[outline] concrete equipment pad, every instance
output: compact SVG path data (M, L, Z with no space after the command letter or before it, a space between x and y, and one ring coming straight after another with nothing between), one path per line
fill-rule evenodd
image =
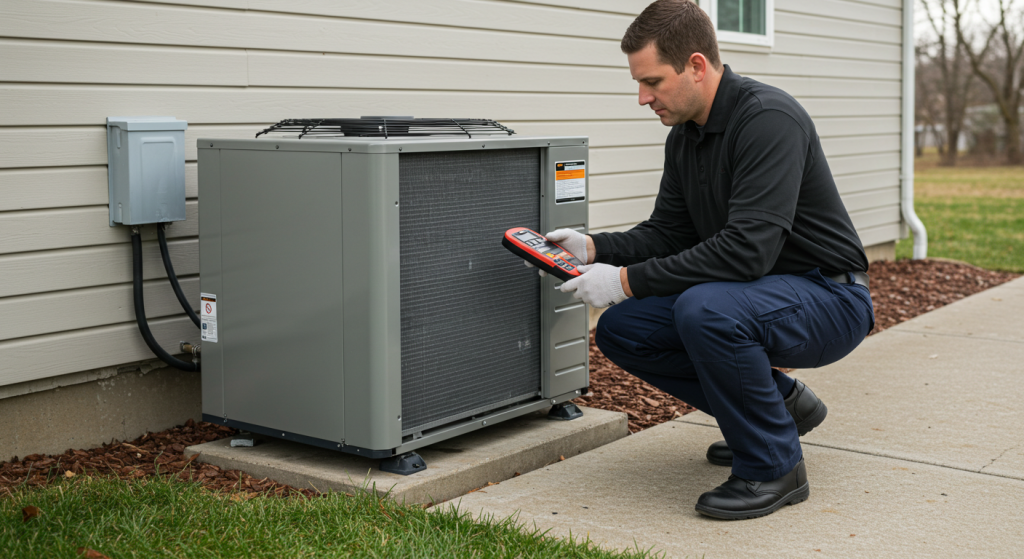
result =
M364 486L375 487L378 492L391 491L392 497L399 501L422 503L445 501L486 485L503 481L546 465L596 448L626 436L628 432L626 414L583 407L584 417L571 421L548 420L545 411L527 415L417 450L427 464L427 470L408 476L380 472L379 461L282 440L263 437L264 442L254 447L230 447L230 438L189 447L185 451L186 457L199 453L198 460L226 469L237 469L257 478L267 478L296 487L351 492Z
M1024 343L1024 277L976 294L941 308L939 312L926 313L892 328L888 331L911 332L950 336L977 338Z
M721 437L718 430L676 420L442 505L455 506L474 515L519 516L519 521L559 536L588 537L607 548L652 548L665 551L668 557L831 557L876 559L880 557L1020 557L1024 552L1024 481L808 445L804 449L811 489L810 500L759 519L740 521L721 521L702 517L692 508L700 494L727 480L729 469L709 464L704 457L707 446Z
M837 448L1015 478L1024 480L1024 383L1021 379L1021 365L1024 361L1024 344L912 333L888 332L868 338L852 355L830 366L793 372L825 402L830 412L823 424L801 439L802 443ZM716 425L713 418L698 412L682 417L680 421L705 425Z

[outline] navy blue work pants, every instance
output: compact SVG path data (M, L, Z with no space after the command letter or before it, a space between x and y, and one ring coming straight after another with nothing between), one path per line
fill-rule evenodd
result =
M812 368L830 364L847 355L864 339L873 326L874 316L868 288L853 283L842 284L826 278L816 269L806 274L767 276L751 282L714 282L697 285L678 295L627 300L606 310L598 322L595 341L604 354L623 369L715 418L734 456L732 473L747 480L770 481L789 473L802 457L796 427L783 402L796 381L772 367Z

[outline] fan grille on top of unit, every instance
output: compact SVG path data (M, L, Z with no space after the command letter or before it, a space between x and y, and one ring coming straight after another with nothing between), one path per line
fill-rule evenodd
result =
M256 138L263 134L272 134L297 135L300 139L307 136L324 137L421 137L454 135L471 137L475 134L502 134L513 135L514 131L493 120L485 119L419 118L404 117L363 117L358 119L350 118L318 119L289 119L283 120L256 134Z

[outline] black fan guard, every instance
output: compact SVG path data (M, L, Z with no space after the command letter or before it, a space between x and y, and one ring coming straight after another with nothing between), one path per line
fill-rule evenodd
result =
M481 134L505 133L513 136L514 131L493 120L480 119L426 118L398 117L362 117L357 119L353 118L315 119L289 119L283 120L256 134L256 138L263 134L278 133L297 134L298 138L319 136L378 137L386 138L395 137L424 137L444 135L463 135L472 138L474 133Z

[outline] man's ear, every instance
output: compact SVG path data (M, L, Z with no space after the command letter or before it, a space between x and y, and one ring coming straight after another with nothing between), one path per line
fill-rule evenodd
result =
M694 80L696 82L702 82L708 69L708 62L704 55L700 53L694 53L689 57L688 62L693 66Z

